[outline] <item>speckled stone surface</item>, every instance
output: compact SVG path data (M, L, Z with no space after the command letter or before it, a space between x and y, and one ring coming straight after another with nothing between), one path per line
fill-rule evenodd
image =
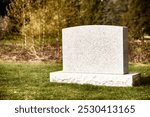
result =
M63 29L62 33L63 49L63 71L55 72L50 73L50 82L72 83L87 84L99 85L108 86L131 86L139 84L140 74L136 73L130 74L128 74L128 30L126 27L116 26L94 25L90 25L86 26L80 26L68 28Z
M116 86L123 87L121 86L127 87L136 86L140 84L140 74L136 73L125 74L123 75L101 74L95 74L79 73L66 73L62 71L58 72L56 72L50 73L50 82L66 83L70 83L87 84L97 85L106 86Z
M128 54L127 45L128 40L127 39L127 29L126 27L114 26L94 25L90 26L80 26L68 28L63 29L62 35L63 45L63 71L66 72L90 73L98 73L117 74L123 74L128 73Z

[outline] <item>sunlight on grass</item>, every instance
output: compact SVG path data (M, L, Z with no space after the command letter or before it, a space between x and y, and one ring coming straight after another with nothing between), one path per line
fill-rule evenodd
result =
M140 65L142 64L130 64L129 68L130 72L140 72L142 77L141 84L142 82L141 86L137 87L108 87L100 86L86 85L72 84L54 83L50 83L49 78L49 73L53 71L57 71L62 69L62 65L61 64L39 63L34 63L36 64L30 63L4 63L0 62L0 99L17 99L30 100L46 100L63 99L61 100L68 99L89 99L93 100L97 99L100 100L115 99L113 100L122 99L150 99L150 64Z

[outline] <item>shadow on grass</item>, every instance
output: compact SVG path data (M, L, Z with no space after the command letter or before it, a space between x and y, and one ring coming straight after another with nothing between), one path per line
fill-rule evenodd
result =
M150 76L146 77L141 77L141 85L145 85L143 86L147 85L150 85Z

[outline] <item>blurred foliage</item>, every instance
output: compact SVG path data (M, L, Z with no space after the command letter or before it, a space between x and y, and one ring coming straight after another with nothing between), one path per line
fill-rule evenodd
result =
M122 0L124 1L118 0L0 0L0 16L1 14L0 23L0 40L14 40L14 38L19 38L16 40L20 40L22 47L27 48L30 50L33 50L34 55L36 55L36 48L39 47L42 51L45 46L49 44L58 48L61 44L62 28L83 25L110 25L127 26L129 30L129 41L142 40L142 45L140 46L136 43L130 46L130 53L144 53L149 53L149 44L144 43L144 35L150 35L150 9L149 11L150 3L148 0ZM145 55L139 61L144 60L142 59L150 55ZM6 25L4 27L4 21ZM16 34L19 35L21 36L16 36ZM6 18L10 20L5 20Z
M149 0L131 0L129 4L129 8L125 15L124 16L124 23L129 29L130 38L137 39L144 39L144 35L146 34L150 35L150 21L149 23L150 19L150 4Z
M10 2L10 0L0 0L0 16L5 16L7 13L6 8Z
M69 0L71 1L65 0L10 0L10 3L11 2L7 8L7 12L12 21L15 26L16 30L20 32L24 37L25 46L27 43L27 41L34 43L34 39L39 39L39 43L44 43L45 36L50 35L48 36L52 38L51 39L55 38L55 42L57 43L61 42L61 32L62 28L81 25L92 25L96 24L98 25L102 24L117 25L121 25L121 15L119 15L127 10L119 10L122 8L118 5L121 3L114 2L110 0ZM118 9L115 8L118 7Z

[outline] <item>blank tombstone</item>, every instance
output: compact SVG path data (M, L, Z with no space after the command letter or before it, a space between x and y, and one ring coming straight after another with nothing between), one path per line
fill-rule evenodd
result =
M65 72L69 72L90 73L101 73L120 74L124 74L128 73L128 52L127 48L128 43L127 38L127 29L126 27L112 26L99 26L96 25L92 26L82 26L63 29L63 33L62 37L63 41L63 71Z
M50 73L50 81L53 82L75 83L86 84L102 85L109 86L132 86L135 84L139 84L139 80L140 76L138 73L128 74L128 31L127 27L117 26L95 25L88 25L86 26L81 26L66 28L62 30L63 52L63 71L58 72Z

